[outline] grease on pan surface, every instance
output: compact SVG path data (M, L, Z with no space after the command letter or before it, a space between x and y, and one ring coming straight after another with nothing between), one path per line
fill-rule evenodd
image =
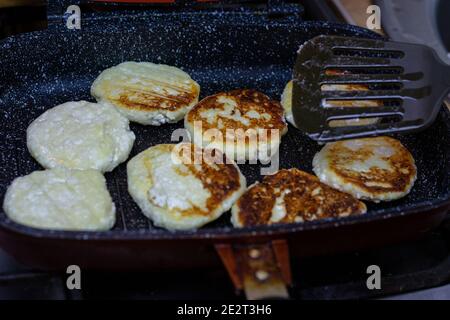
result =
M194 229L214 220L230 209L232 205L245 189L246 185L245 177L241 174L236 164L224 156L220 151L211 149L202 149L189 143L176 144L162 144L151 147L136 156L128 162L127 168L129 192L144 214L152 220L155 225L171 230L178 229Z
M237 227L286 223L301 222L334 217L335 218L365 213L367 209L364 203L359 201L349 194L338 191L320 182L318 178L298 169L293 168L280 170L273 175L267 176L260 182L249 187L233 206L232 211L232 224Z
M129 121L118 112L111 105L91 103L84 101L64 103L46 111L31 123L27 130L27 147L32 156L45 168L63 167L75 169L95 169L103 172L111 171L119 164L127 159L136 137L129 127Z
M64 168L57 168L43 171L35 171L28 175L15 179L9 187L5 196L3 207L9 218L14 221L32 227L48 229L73 230L107 230L113 227L115 220L115 206L106 187L105 178L97 170L72 170Z
M313 163L313 170L321 181L333 187L351 194L358 198L376 201L387 201L400 198L409 193L416 179L417 173L414 159L410 153L398 140L388 137L375 137L342 141L326 144L321 151L314 156Z
M244 89L219 93L205 98L187 113L185 120L185 127L189 132L192 141L199 146L216 148L225 152L228 157L240 160L260 160L267 161L278 150L281 140L281 136L287 132L287 125L284 119L284 113L281 105L264 94L255 90Z
M103 71L93 83L91 89L91 94L99 101L107 101L117 107L129 120L146 125L158 125L176 122L182 119L188 110L198 102L200 87L187 73L178 68L162 64L156 64L148 62L125 62Z

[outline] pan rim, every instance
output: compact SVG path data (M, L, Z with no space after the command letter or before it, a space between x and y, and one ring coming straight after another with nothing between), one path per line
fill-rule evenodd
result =
M272 236L317 230L323 230L366 223L418 214L426 214L433 210L450 210L450 194L447 194L445 198L439 198L434 201L424 201L416 205L414 205L399 214L394 210L387 211L383 209L371 212L363 215L353 216L338 219L332 218L301 223L279 224L239 228L229 227L225 227L214 229L206 229L202 228L195 230L171 231L159 228L152 229L128 230L88 231L74 231L58 230L40 229L22 225L13 221L6 217L0 217L0 228L18 234L37 239L50 239L88 241L110 241L133 240L143 241L152 240L202 240L206 239L219 240L224 240L236 238L245 238L263 236Z

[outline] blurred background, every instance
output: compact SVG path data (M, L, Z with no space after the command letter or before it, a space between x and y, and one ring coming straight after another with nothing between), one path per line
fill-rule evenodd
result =
M278 7L280 2L289 3L298 3L303 9L302 20L325 20L335 22L343 22L358 25L364 27L369 16L367 12L369 6L375 4L381 8L381 16L382 30L373 30L387 35L394 40L408 42L414 42L426 44L434 48L442 59L450 64L450 18L450 1L444 0L299 0L197 0L197 6L221 7L238 6L242 4L249 6L262 6L268 3ZM118 12L132 8L142 10L148 10L150 6L163 6L171 5L170 2L183 2L194 3L194 0L56 0L0 0L0 39L14 34L47 28L47 1L53 4L53 8L59 8L62 15L63 9L58 3L77 4L83 2L82 13L111 10ZM115 2L132 2L124 6L110 5Z
M383 30L374 30L386 34L395 40L402 41L423 43L433 47L443 59L450 63L450 18L450 1L445 0L306 0L284 0L285 3L299 3L304 9L303 20L323 20L349 23L365 27L368 16L367 9L370 5L375 4L381 8ZM92 12L110 10L118 11L127 9L131 7L147 11L149 7L141 3L150 3L154 7L156 2L167 6L171 2L196 2L192 0L76 0L70 1L62 0L0 0L0 39L14 34L47 28L47 1L54 4L65 2L71 4L83 3L82 12L90 11ZM200 5L207 6L227 6L231 5L238 6L240 2L248 6L258 6L268 2L277 5L284 1L278 0L221 0L199 0ZM126 6L118 6L104 5L113 2L132 2Z
M47 19L46 0L0 0L0 39L4 38L9 35L35 30L44 29L47 24Z
M0 0L0 39L14 34L47 28L47 1L53 0ZM371 4L373 0L339 0L331 1L327 0L311 1L305 1L299 0L289 2L299 2L308 9L308 15L307 19L313 19L329 20L331 15L336 15L343 21L350 18L352 23L364 26L366 18L365 14L367 6ZM170 2L170 0L127 0L130 2ZM106 10L101 6L96 6L93 2L87 10ZM260 3L265 1L247 1L246 2ZM73 0L74 5L80 0ZM215 2L213 1L203 0L202 2Z
M47 12L46 10L47 0L0 0L0 38L4 38L9 35L36 30L42 29L46 27ZM339 18L342 22L349 19L351 23L364 26L366 19L366 8L374 1L370 0L331 0L308 1L299 0L297 1L284 1L287 2L298 2L308 9L306 19L313 19L330 20L331 15ZM88 10L105 10L105 8L94 4L95 0L92 0ZM128 2L169 2L172 0L128 0ZM241 2L252 3L261 3L267 1L247 1ZM210 1L200 0L201 2L208 3L216 2L214 0ZM73 0L74 5L80 0ZM221 2L238 2L240 1L228 1ZM112 2L114 0L105 0ZM115 10L119 9L116 6Z

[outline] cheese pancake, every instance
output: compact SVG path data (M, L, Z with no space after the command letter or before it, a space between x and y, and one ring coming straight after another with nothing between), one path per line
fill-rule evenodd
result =
M241 174L236 164L222 154L219 150L207 149L202 149L189 143L176 144L164 144L153 146L142 152L129 161L127 166L128 184L129 193L145 215L152 220L155 225L171 230L190 229L196 229L216 219L230 209L232 205L245 189L246 185L245 177Z
M107 101L112 104L130 120L141 124L157 126L166 123L172 123L181 120L189 109L193 107L198 101L200 87L187 73L175 67L147 62L125 62L103 71L94 82L91 88L91 94L99 101Z
M281 105L283 106L285 113L285 117L288 122L294 126L295 126L295 123L293 118L292 107L292 100L293 82L291 79L286 85L281 96Z
M93 103L82 101L63 103L62 104L46 111L31 123L27 130L27 146L30 153L40 164L46 168L64 167L74 169L94 169L104 172L111 171L119 164L127 159L136 137L129 127L129 121L110 105Z
M255 90L242 89L219 93L205 98L187 113L185 120L185 127L190 134L191 141L200 146L215 148L223 151L228 157L239 160L255 160L267 161L278 150L281 140L281 136L287 132L287 127L284 117L283 109L278 102L272 100L266 95Z
M105 179L101 173L95 170L72 170L64 168L58 168L42 171L36 171L26 176L16 178L9 187L6 193L3 205L4 211L10 219L18 223L36 228L66 230L106 230L111 229L115 222L115 206L107 189Z
M292 110L292 99L293 81L291 80L286 84L281 97L281 103L285 111L286 120L294 126L295 126ZM354 126L360 126L373 124L377 122L380 118L354 118L356 119L340 120L333 120L329 123L331 127ZM362 100L358 101L354 100L349 100L345 101L339 100L333 100L335 101L330 101L334 107L343 107L347 106L352 107L352 106L369 107L383 106L383 102L378 100ZM368 91L368 85L356 85L358 84L349 85L322 85L322 91L332 91L336 90L347 91Z
M265 176L262 182L251 185L232 207L232 224L237 227L264 225L279 223L289 223L309 221L327 218L336 218L365 213L367 209L364 203L359 201L349 194L338 191L320 182L317 177L297 169L293 168L280 170L273 175Z
M416 179L416 168L414 159L410 153L398 140L388 137L375 137L349 140L330 143L326 144L322 150L316 154L313 160L313 170L321 181L337 189L351 194L360 199L365 199L377 202L398 199L409 193Z

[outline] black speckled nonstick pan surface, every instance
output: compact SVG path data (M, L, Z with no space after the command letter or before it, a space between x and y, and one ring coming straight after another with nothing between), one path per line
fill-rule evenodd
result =
M364 37L378 37L369 31L347 25L335 25L322 22L300 22L296 20L270 20L265 17L249 17L244 14L231 17L219 14L208 17L193 14L147 15L131 17L85 18L82 30L67 30L63 24L54 23L45 31L15 36L0 42L0 195L2 201L7 187L14 178L42 169L26 150L26 130L31 121L48 109L63 102L82 99L93 101L90 92L90 85L102 70L128 60L162 63L177 66L188 72L201 86L201 97L227 90L239 88L254 88L278 100L286 82L290 79L296 51L303 42L320 34L333 34ZM384 219L432 208L448 208L450 191L449 166L450 124L448 112L443 110L432 127L420 133L398 137L415 157L418 169L418 179L410 194L401 200L378 204L368 203L368 214L359 217L238 230L231 227L229 213L224 214L220 219L196 231L171 232L153 227L151 223L140 211L127 192L126 163L122 164L106 176L109 190L117 207L117 222L113 230L106 232L72 232L37 230L17 225L0 212L0 228L29 236L68 239L119 239L220 238L310 230ZM280 151L280 168L296 167L311 173L312 156L320 149L319 145L291 126L283 138ZM176 124L157 127L130 124L137 138L130 157L156 144L169 143L172 131L183 126L182 121ZM260 165L240 165L249 185L260 179Z

